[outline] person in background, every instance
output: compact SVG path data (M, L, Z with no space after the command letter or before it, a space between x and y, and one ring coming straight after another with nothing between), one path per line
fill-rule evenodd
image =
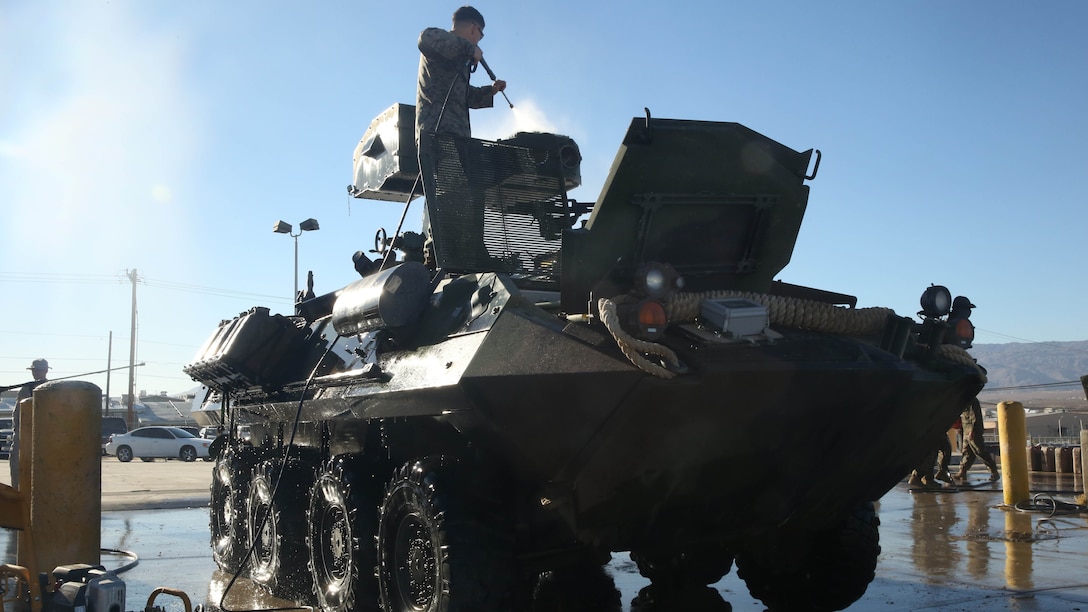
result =
M9 465L11 472L11 487L18 489L19 462L19 433L20 403L25 399L32 398L34 388L47 381L49 365L46 359L34 359L29 369L34 380L23 385L18 394L13 414L13 428L12 439L9 451Z
M908 484L913 487L929 487L940 488L949 486L954 482L948 470L950 463L952 449L950 439L945 431L936 442L936 446L929 451L923 460L913 471L908 480ZM946 484L937 483L941 481Z
M954 477L958 480L964 480L976 457L982 461L989 469L992 480L996 480L1000 477L995 459L986 447L983 437L984 432L983 417L980 403L976 396L962 413L960 418L962 425L962 456L958 472Z

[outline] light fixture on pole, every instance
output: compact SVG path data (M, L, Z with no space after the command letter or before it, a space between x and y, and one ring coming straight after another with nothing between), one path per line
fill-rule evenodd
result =
M275 233L291 235L294 239L294 288L293 299L297 304L299 291L298 288L298 237L305 231L314 231L320 229L317 220L310 218L303 221L299 224L299 232L294 234L292 225L281 220L277 221L272 228Z

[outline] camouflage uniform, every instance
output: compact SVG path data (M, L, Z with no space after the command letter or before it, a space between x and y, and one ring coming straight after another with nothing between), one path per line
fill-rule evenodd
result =
M420 168L425 174L434 166L433 140L425 135L437 133L466 138L471 137L469 108L493 108L494 93L491 86L475 87L470 85L470 61L477 47L473 43L453 32L437 28L427 28L419 35L418 46L421 53L420 57L417 88L415 137L418 151ZM462 253L475 253L474 258L485 260L489 257L482 241L483 202L474 200L468 208L471 219L469 225L480 230L474 233L452 233L447 241L449 249ZM436 264L434 238L428 212L426 208L423 219L425 263L433 269ZM462 171L467 177L486 162L467 153L469 147L460 142L458 160Z
M469 108L489 108L493 106L494 96L491 86L474 87L469 84L470 75L469 62L476 48L470 41L452 32L438 28L427 28L420 34L418 42L420 57L417 87L415 138L418 146L421 133L438 132L466 137L471 136Z
M984 427L980 401L976 397L969 406L965 408L961 415L963 442L963 448L961 462L957 478L964 479L976 457L982 461L990 470L991 478L995 480L999 477L998 467L994 458L985 445L983 434Z

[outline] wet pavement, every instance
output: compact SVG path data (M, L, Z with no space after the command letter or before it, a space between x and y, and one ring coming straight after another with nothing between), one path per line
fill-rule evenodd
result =
M1078 477L1033 473L1031 492L1040 496L1037 505L1019 510L1002 507L1001 482L989 483L985 471L971 473L968 487L918 492L901 483L879 501L882 551L876 577L863 598L847 609L892 611L909 610L959 611L1000 610L1088 610L1088 513L1049 516L1042 501L1072 502L1083 491ZM142 610L155 588L166 587L186 592L193 604L233 611L288 607L293 604L267 596L244 578L237 579L216 569L209 550L207 487L211 464L167 462L120 464L108 459L103 464L102 548L125 552L103 553L102 562L109 569L123 568L138 557L137 564L119 575L126 585L126 610ZM549 576L538 587L532 611L687 611L764 610L762 603L752 599L734 571L712 587L680 593L655 593L626 554L620 553L601 571L586 571ZM184 610L180 598L160 593L154 603L168 610ZM9 563L15 554L11 532L0 530L0 547Z

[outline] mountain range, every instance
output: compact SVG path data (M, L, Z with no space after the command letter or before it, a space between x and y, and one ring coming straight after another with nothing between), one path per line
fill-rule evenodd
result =
M1054 342L987 344L977 344L968 351L988 372L989 387L1002 387L1047 384L1074 381L1079 381L1080 377L1088 374L1088 341Z

